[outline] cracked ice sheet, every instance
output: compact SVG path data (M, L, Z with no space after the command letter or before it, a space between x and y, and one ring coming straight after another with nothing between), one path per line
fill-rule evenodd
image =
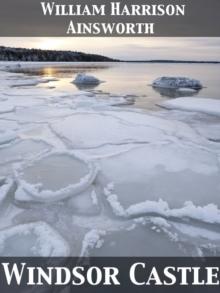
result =
M28 140L20 140L13 142L9 144L1 145L0 150L0 176L10 176L13 174L14 170L13 166L15 162L24 162L27 160L33 159L34 157L49 151L51 150L51 146L48 144L42 141L35 141L30 139L30 140L26 139Z
M184 252L180 249L178 244L176 241L172 241L165 233L158 233L154 231L149 227L143 227L140 225L136 225L134 229L125 229L120 231L116 231L110 234L104 235L102 245L98 247L94 247L90 253L91 256L95 257L104 256L108 257L117 256L123 257L128 256L153 256L184 256ZM163 250L160 248L163 247Z
M181 222L166 220L164 218L154 217L147 217L142 219L139 219L135 222L147 226L151 225L151 229L159 233L165 233L171 240L175 241L182 250L185 256L213 256L219 255L220 251L219 252L220 236L220 231L218 226L211 226L208 224L203 224L196 222Z
M30 159L34 157L47 151L51 150L51 146L47 144L42 141L26 140L21 140L14 142L4 147L0 147L0 165L5 164L11 162L17 161L21 161L26 159Z
M5 101L5 99L16 98L16 97L20 98L25 97L23 98L29 97L37 99L45 100L46 101L50 101L51 98L55 98L62 97L60 98L67 96L67 93L56 89L35 87L31 87L29 88L19 88L13 89L15 88L4 89L1 94L1 96Z
M206 225L187 223L181 223L167 220L163 218L155 217L145 217L136 219L122 230L115 230L110 233L92 229L84 238L87 250L85 252L89 251L90 256L152 256L158 256L158 251L160 256L215 256L219 254L220 232L216 227L212 228L210 226ZM163 246L163 250L161 251L161 245ZM140 241L135 241L134 239L138 239Z
M178 110L169 110L169 112L166 110L158 112L154 113L157 117L161 117L170 121L176 122L177 121L183 122L188 124L196 133L204 139L217 143L220 142L220 117L196 112L190 112ZM209 148L214 148L219 151L219 147L218 144L209 144Z
M155 231L160 230L177 240L180 244L181 242L184 249L191 244L190 255L194 255L203 256L205 255L210 256L214 256L219 255L220 233L219 227L208 224L196 222L191 222L193 223L187 222L180 222L167 220L163 218L158 217L146 218L148 217L138 220L139 223L145 224L151 222Z
M59 150L65 149L65 144L51 131L50 127L46 124L37 124L37 125L33 123L28 125L27 129L23 129L20 133L20 138L23 139L32 139L34 140L46 142L48 144Z
M14 131L19 130L20 126L21 127L16 121L12 121L5 119L1 119L1 116L0 119L0 126L1 138L3 134L4 135L10 134Z
M132 125L123 125L119 122L117 118L111 117L103 114L95 113L77 113L70 117L66 118L59 122L51 124L53 130L61 137L67 140L69 144L76 148L89 148L101 146L108 144L115 144L119 145L122 144L131 143L135 141L139 142L148 141L150 137L154 136L155 138L163 134L159 131L155 131L150 129L148 131L142 127L137 128ZM145 137L141 137L143 133L145 133Z
M220 173L217 158L215 154L195 147L183 146L173 144L161 145L150 144L143 147L136 148L125 153L109 158L100 159L102 182L104 188L108 182L114 182L114 189L112 193L117 195L119 202L124 209L133 204L147 200L154 200L163 199L173 206L182 206L186 200L190 200L199 205L205 205L211 202L220 204L219 196L220 184Z
M35 106L40 105L45 103L45 100L43 99L35 98L31 96L31 92L29 96L27 96L13 97L8 97L6 101L1 102L1 110L0 114L14 112L16 111L17 107L22 107L26 108Z
M219 227L212 227L207 224L184 222L186 223L177 222L158 217L145 217L135 219L130 225L130 226L122 230L111 231L112 233L106 233L101 240L102 242L100 246L93 245L90 254L92 256L158 256L158 250L160 255L161 250L161 256L217 256L220 252L219 248L220 240L220 232ZM97 240L101 239L95 234ZM134 239L140 239L137 243ZM159 248L163 245L163 251Z
M2 118L7 119L14 120L18 122L19 123L47 123L49 119L50 120L54 120L57 118L62 118L67 116L73 114L73 110L69 109L65 107L57 107L53 105L47 104L43 104L45 105L39 105L34 107L26 108L21 108L17 109L14 113L5 114L1 115Z
M194 129L188 126L188 118L177 123L175 120L171 121L172 117L171 111L166 111L166 119L157 118L155 114L147 114L139 112L132 111L122 111L117 108L114 109L114 111L104 111L105 109L103 107L102 112L108 115L115 123L113 123L113 129L119 127L120 129L118 133L122 132L122 138L123 140L122 145L117 145L117 139L121 144L121 138L119 135L115 137L116 145L106 145L102 147L88 150L85 151L95 155L98 159L101 153L103 157L107 154L108 155L116 155L118 152L122 154L124 150L129 151L133 148L138 151L136 141L136 137L134 133L133 129L141 127L143 132L138 134L141 135L143 133L148 135L153 143L156 141L156 144L163 149L161 142L166 147L168 142L172 142L179 150L179 145L174 143L180 142L180 145L184 143L185 144L193 142L192 148L198 146L197 144L201 145L204 143L208 149L210 147L194 130ZM122 224L123 221L118 221L117 225L110 217L108 213L104 215L89 218L89 221L87 216L83 217L79 215L81 213L80 208L85 205L84 201L86 200L88 206L92 203L86 199L88 198L82 198L82 202L79 197L78 197L75 203L78 209L78 214L73 214L71 210L67 214L65 209L63 209L62 203L59 203L60 209L57 208L58 204L56 205L56 209L52 212L50 212L50 207L40 208L36 204L35 209L35 214L32 209L31 211L25 210L23 212L23 218L16 218L23 222L28 221L32 219L37 221L42 218L46 221L50 218L50 223L53 227L55 220L60 222L56 225L56 229L61 233L69 238L69 242L76 244L76 242L79 247L81 245L80 241L75 238L83 238L84 232L81 231L83 228L91 230L95 228L103 230L117 230L115 231L125 230ZM45 122L44 127L48 121L48 114L50 122L55 119L58 121L57 124L59 124L59 120L63 118L66 114L69 115L64 111L69 111L70 115L74 114L76 111L68 109L74 105L71 100L71 95L66 99L59 93L57 95L57 91L52 91L50 92L45 89L41 88L29 88L24 89L20 88L18 89L11 89L9 94L14 97L17 92L18 96L23 96L27 97L29 95L33 96L37 98L41 96L45 98L47 96L53 99L47 98L49 103L42 107L38 107L37 102L33 109L19 109L21 118L20 121L23 122L25 117L22 118L21 116L28 116L28 122L32 122L35 120L41 122ZM198 181L192 183L199 184L205 178L212 176L216 176L212 164L207 164L208 168L208 173L206 167L206 162L200 162L203 170L203 174L199 174ZM117 246L119 252L123 251L125 245L129 242L129 246L131 250L131 245L135 248L136 242L129 241L136 237L142 239L138 233L131 231L130 238L124 238L128 241L121 241L122 245ZM149 236L152 239L148 242L143 242L143 253L146 252L146 246L151 243L150 247L153 249L153 245L155 242L160 243L160 235L156 238L150 236L146 230L146 236L144 239ZM169 175L169 187L171 188L176 179L175 174L177 173L179 174L185 171L172 172L165 170ZM47 130L39 135L39 131L37 135L31 133L27 134L22 131L22 138L26 135L30 137L34 136L47 138L48 132ZM103 127L99 134L105 137L111 123L107 123ZM133 169L129 169L130 176L126 173L128 180L132 180L130 177L139 171L136 167ZM82 94L78 99L76 96L76 102L79 102L78 107L84 98L87 99L86 94ZM63 109L64 116L59 114L63 111L58 111L58 115L53 116L54 113L53 109ZM158 187L160 183L159 173L155 180L154 185ZM146 133L146 129L150 128L155 129L155 130L151 132L158 135L150 136L150 132ZM193 160L194 164L194 168L193 173L194 174L198 168L199 164L197 164L196 160ZM69 127L69 131L73 130L78 129L75 124L74 125L70 124ZM134 190L134 193L132 189L132 195L136 195L136 191L141 190L141 184ZM131 144L130 141L124 141L127 139L126 135L128 135L130 140L135 136L135 141ZM146 199L142 193L138 199L138 202L142 201ZM91 97L87 106L86 105L87 102L81 104L82 107L86 107L90 107ZM167 178L162 179L162 187L167 185ZM189 175L184 187L190 185L192 181L189 181L190 175ZM96 122L102 122L102 117L100 112L97 112L97 114L100 119ZM73 235L69 235L69 231L74 231L74 233L78 235L73 239ZM210 189L211 191L216 185L215 178ZM68 142L68 137L63 141L67 142L67 145L72 146L72 142ZM13 117L13 113L3 114L7 119L7 116ZM68 225L72 218L76 226ZM163 159L157 159L157 164L164 163ZM182 169L186 168L186 163L180 163ZM83 122L83 118L87 120L86 116L85 116L80 119L80 123L79 127ZM100 137L94 137L93 143L96 139L97 144ZM47 107L49 107L51 111L51 116L47 111ZM191 153L191 148L187 148L185 145L185 150L189 150L189 153ZM152 169L156 169L157 173L157 167L152 167L152 164L149 173ZM164 174L164 170L160 171L162 177ZM138 158L138 162L140 163L140 160L145 156ZM44 113L42 118L41 112L42 108ZM178 159L180 157L179 161L181 162L181 158L178 152ZM57 214L59 214L59 219L55 219ZM94 129L91 131L92 126L89 130L94 134ZM108 122L110 120L103 119L104 122ZM205 158L207 158L206 152L204 149ZM134 152L134 156L138 155L139 153ZM113 138L108 133L110 140ZM167 249L172 252L172 247ZM127 154L128 156L133 153L128 152ZM115 184L115 190L119 187ZM153 232L157 235L157 229ZM159 151L154 153L154 154L158 155ZM16 223L13 219L12 225ZM206 195L207 201L209 201L207 194ZM179 249L176 255L180 254ZM40 113L35 114L35 110ZM65 105L66 100L69 102ZM115 169L110 172L114 173ZM15 80L18 76L14 76ZM5 94L2 98L6 98ZM54 107L56 103L58 107ZM187 124L183 123L187 120ZM174 160L170 157L170 161ZM40 100L41 104L44 101ZM144 145L147 142L143 141ZM184 229L186 234L187 229ZM73 120L74 123L78 121ZM130 136L130 131L132 128L131 134ZM117 198L121 201L120 197ZM48 94L52 92L54 94ZM62 108L60 107L62 102ZM87 115L87 112L83 114ZM160 165L159 169L162 169ZM170 168L174 168L172 165ZM210 176L207 174L210 172ZM204 178L200 177L204 175ZM145 179L143 176L143 182ZM191 178L195 180L195 177ZM134 196L131 196L132 200ZM9 217L7 214L7 220ZM150 252L150 248L147 252ZM141 234L143 231L140 230ZM8 93L10 91L7 89ZM11 102L11 98L9 97L9 98ZM71 124L71 119L69 121ZM51 142L53 139L51 137ZM175 148L173 152L175 153ZM149 161L150 154L148 158ZM182 197L186 195L181 195ZM152 253L156 252L154 250ZM51 103L54 102L54 105ZM74 95L72 98L74 99ZM205 191L204 196L205 198ZM184 156L183 159L184 162Z
M5 130L4 132L3 128L4 130L3 126L1 130L1 120L0 122L0 149L3 145L4 147L4 144L8 144L15 140L16 140L17 137L16 132L9 130ZM10 124L8 128L10 129Z
M58 122L52 123L51 127L58 136L66 141L68 146L80 149L90 149L109 145L118 146L132 144L146 144L151 142L164 143L183 139L195 142L205 143L195 131L185 124L181 122L174 123L145 113L141 113L130 111L104 111L100 112L79 112Z

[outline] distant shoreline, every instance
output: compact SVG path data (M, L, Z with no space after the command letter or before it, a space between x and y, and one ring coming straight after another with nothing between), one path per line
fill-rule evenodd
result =
M173 60L148 60L150 61L129 60L123 61L125 60L101 61L77 61L49 61L51 60L45 61L30 61L12 60L8 60L10 61L0 59L0 63L3 62L7 62L16 63L14 62L23 63L38 63L42 64L46 63L57 64L68 63L66 64L77 63L140 63L145 64L143 63L150 64L214 64L220 64L220 61L193 61Z
M122 61L120 62L135 63L157 63L172 64L170 63L177 64L220 64L220 61L196 61L174 60L153 60L139 61L135 61L131 60L133 61Z
M54 62L58 63L65 62L69 63L74 62L89 62L87 63L96 62L102 63L105 62L110 63L114 62L125 63L147 63L174 64L220 64L220 61L204 61L182 60L163 60L159 59L149 60L123 60L115 59L100 55L73 51L53 50L30 49L22 48L16 48L0 46L0 62L6 61L7 62Z

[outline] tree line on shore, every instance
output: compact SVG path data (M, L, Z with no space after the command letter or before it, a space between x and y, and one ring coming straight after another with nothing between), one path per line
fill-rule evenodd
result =
M45 50L35 49L15 48L0 46L0 61L16 61L49 62L103 62L107 62L118 61L101 55L82 53L83 52L67 51Z

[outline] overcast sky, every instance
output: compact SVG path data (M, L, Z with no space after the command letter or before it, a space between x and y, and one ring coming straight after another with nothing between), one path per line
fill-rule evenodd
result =
M194 60L216 60L220 61L220 38L79 38L74 38L0 38L0 45L4 46L21 47L46 49L67 50L79 51L91 53L95 53L121 59L132 60L165 59Z

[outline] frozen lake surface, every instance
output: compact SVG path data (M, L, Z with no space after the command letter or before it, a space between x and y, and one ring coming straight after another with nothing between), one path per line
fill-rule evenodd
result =
M220 105L219 85L220 66L205 64L120 64L95 63L55 64L23 63L20 68L14 63L0 63L0 255L55 256L158 256L158 251L160 256L214 256L220 254ZM163 76L184 76L198 80L205 86L199 91L189 91L173 89L154 89L151 85L154 80ZM103 82L97 85L76 85L72 83L78 73L93 75Z

